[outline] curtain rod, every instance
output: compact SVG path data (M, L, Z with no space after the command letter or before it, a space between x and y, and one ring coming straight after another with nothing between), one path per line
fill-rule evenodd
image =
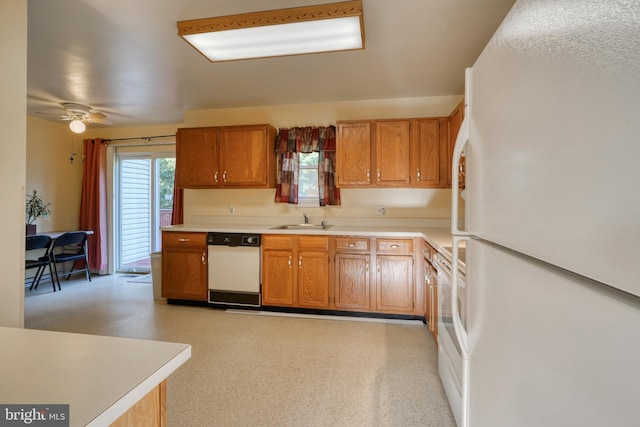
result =
M104 140L108 142L121 141L143 140L149 143L152 139L165 138L175 138L175 134L171 134L173 135L164 135L154 136L140 137L124 138L110 139L106 139Z

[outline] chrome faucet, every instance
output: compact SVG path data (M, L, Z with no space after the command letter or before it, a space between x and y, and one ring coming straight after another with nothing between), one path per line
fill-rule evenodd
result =
M303 213L304 220L304 224L309 224L309 219L306 213Z

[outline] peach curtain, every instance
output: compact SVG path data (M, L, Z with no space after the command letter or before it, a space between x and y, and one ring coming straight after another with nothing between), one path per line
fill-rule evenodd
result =
M106 184L106 141L99 139L87 139L83 141L84 149L84 155L82 189L80 204L79 225L79 230L90 230L94 233L88 236L87 244L89 264L89 268L93 271L98 272L106 271L108 262L107 253L107 207Z

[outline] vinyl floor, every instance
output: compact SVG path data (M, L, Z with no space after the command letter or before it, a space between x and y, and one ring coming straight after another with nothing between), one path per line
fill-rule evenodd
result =
M112 275L95 277L91 283L80 278L62 283L62 291L53 293L49 283L42 283L37 291L25 290L25 328L190 343L193 356L167 380L167 413L169 426L436 426L455 426L437 372L437 351L425 325L418 322L379 322L247 314L241 311L228 311L209 308L172 305L153 300L152 283L129 282L130 278Z

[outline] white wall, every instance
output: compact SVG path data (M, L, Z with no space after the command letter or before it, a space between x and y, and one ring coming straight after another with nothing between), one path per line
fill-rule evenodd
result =
M2 239L0 246L0 269L2 273L0 281L0 326L22 327L24 323L24 270L25 200L26 144L26 86L27 64L27 2L23 0L3 0L0 4L0 25L3 35L0 39L0 56L3 60L2 75L0 79L0 127L3 131L0 141L0 192L2 199L0 213L0 235Z

